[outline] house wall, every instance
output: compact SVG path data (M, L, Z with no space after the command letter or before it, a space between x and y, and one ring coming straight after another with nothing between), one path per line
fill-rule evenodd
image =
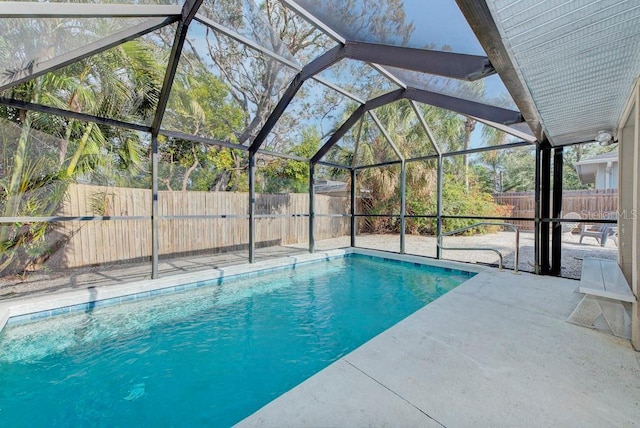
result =
M639 213L640 185L640 91L637 81L618 129L619 155L619 264L635 295L639 296L640 260L640 229L637 218ZM632 344L636 350L640 350L640 307L637 302L632 305Z
M607 165L605 164L598 165L598 168L596 172L595 183L595 189L614 189L618 187L618 176L619 172L618 163L616 162L611 164L611 167L607 173Z

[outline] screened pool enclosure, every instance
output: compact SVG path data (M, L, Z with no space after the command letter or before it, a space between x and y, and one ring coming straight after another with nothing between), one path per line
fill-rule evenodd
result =
M539 77L555 58L592 58L594 51L574 51L580 37L562 39L562 35L593 29L605 13L626 13L599 5L579 29L561 25L546 34L532 2L387 0L241 0L0 2L0 129L2 157L0 161L0 276L20 283L35 275L65 275L73 270L100 271L101 278L133 279L141 270L154 279L162 275L161 262L168 266L166 273L211 268L210 255L223 255L233 264L300 251L316 251L320 245L370 245L359 237L385 235L391 251L441 258L447 254L436 242L440 236L477 223L512 223L530 238L520 250L529 258L520 269L562 276L563 247L568 231L577 245L579 224L566 213L575 211L592 226L617 223L617 193L582 181L573 164L615 149L613 133L630 92L637 63L624 64L606 81L620 89L599 104L597 115L588 112L599 93L569 67L565 80ZM476 233L495 233L503 227L490 225L474 229ZM601 129L611 133L603 145L593 141ZM468 251L462 261L476 262L477 251ZM422 237L432 246L419 245L409 237ZM572 8L558 18L572 22ZM581 202L567 209L567 201L574 196ZM619 37L604 28L599 37ZM582 70L593 77L599 70Z

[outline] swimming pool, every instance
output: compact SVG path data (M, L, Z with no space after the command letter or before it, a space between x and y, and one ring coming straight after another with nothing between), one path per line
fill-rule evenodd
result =
M238 279L229 279L185 292L158 296L105 307L87 307L84 311L53 317L34 323L8 325L0 335L0 426L108 425L113 426L147 425L152 426L227 426L239 421L281 394L470 277L469 273L352 254L331 260Z

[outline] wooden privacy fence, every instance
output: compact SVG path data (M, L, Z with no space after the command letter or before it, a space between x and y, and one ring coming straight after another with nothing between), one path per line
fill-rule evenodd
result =
M144 260L151 257L151 191L146 189L119 188L74 184L69 187L65 203L59 215L67 217L91 216L142 217L137 219L97 221L78 221L60 223L55 232L63 235L65 244L60 249L62 257L57 258L59 267L74 267L95 265L134 260ZM231 192L160 191L158 196L159 216L159 257L182 256L239 250L248 248L249 239L248 194ZM304 215L309 213L309 198L307 194L256 194L256 247L308 243L308 217ZM319 240L350 234L350 222L348 217L315 217L314 238ZM320 195L315 195L315 214L347 214L349 210L349 198ZM226 216L226 218L203 218L208 215ZM275 218L259 218L264 215L279 215ZM188 215L191 218L175 218Z
M618 212L618 193L617 189L590 189L588 190L577 190L563 191L562 206L563 215L570 212L578 213L583 219L602 219L606 213ZM513 206L511 217L529 217L533 221L513 221L514 224L523 230L533 230L534 225L533 220L535 216L535 201L533 192L513 192L509 193L503 193L494 195L494 200L497 204Z

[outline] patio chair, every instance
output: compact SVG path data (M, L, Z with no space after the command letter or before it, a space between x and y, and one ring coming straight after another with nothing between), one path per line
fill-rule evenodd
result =
M584 224L581 230L579 243L582 244L583 237L594 237L601 247L605 246L609 236L614 236L617 231L617 227L610 224ZM611 216L607 215L602 218L607 219Z

